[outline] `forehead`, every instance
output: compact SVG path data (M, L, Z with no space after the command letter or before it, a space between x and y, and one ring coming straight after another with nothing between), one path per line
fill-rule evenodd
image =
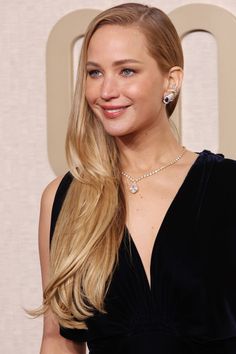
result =
M109 25L105 25L97 30L93 35L90 41L88 48L88 60L94 60L100 58L108 58L111 60L116 60L121 57L129 58L129 57L141 60L145 57L150 56L147 50L146 39L144 35L137 27L131 26Z

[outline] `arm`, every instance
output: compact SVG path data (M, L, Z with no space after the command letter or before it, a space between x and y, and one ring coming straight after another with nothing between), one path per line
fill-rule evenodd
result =
M61 177L58 177L48 185L43 193L41 201L40 215L39 222L39 250L41 269L42 278L42 282L43 290L48 282L49 272L49 244L50 242L49 237L50 233L51 213L53 202L55 195L57 189L61 180ZM59 325L54 317L53 313L49 312L44 317L44 321L42 341L41 347L40 354L86 354L86 347L85 343L77 343L64 338L60 335L59 330Z

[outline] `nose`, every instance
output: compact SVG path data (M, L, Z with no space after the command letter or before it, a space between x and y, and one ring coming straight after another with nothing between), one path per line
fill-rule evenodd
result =
M119 89L117 80L112 76L108 75L110 76L104 77L104 78L102 83L100 95L102 99L107 100L105 101L110 100L119 96Z

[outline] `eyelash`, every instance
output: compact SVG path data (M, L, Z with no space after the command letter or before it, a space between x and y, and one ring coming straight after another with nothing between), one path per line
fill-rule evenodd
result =
M131 74L125 75L121 75L125 77L130 77L134 75L137 72L133 69L127 68L125 68L121 70L121 73L124 73L126 71L127 73L127 71L131 72ZM100 76L95 74L99 74L102 73L98 70L95 69L93 70L88 71L88 75L92 78L97 78Z
M122 69L123 74L125 71L129 71L133 73L130 75L124 75L125 77L129 77L134 75L135 74L135 70L128 68L124 68L126 69Z
M98 76L97 75L93 76L95 73L99 73L99 70L90 70L89 72L88 70L88 75L92 78L97 78Z

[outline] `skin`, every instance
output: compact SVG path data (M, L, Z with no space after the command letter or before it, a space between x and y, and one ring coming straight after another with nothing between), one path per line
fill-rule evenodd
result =
M58 177L50 183L45 189L42 195L41 202L39 224L39 251L41 268L42 280L42 286L44 290L49 281L49 254L51 214L52 206L55 196L58 187L61 181L62 177ZM59 326L57 320L50 310L44 317L42 343L41 342L40 354L86 354L86 343L77 343L66 339L60 335L59 330Z
M120 154L121 169L136 177L174 159L183 149L173 136L162 100L163 95L175 83L178 89L180 89L182 78L182 70L177 67L171 68L169 72L164 74L160 71L156 62L149 54L146 48L146 39L140 31L133 27L107 26L96 31L91 40L88 50L88 61L97 63L88 66L88 72L86 90L86 98L97 119L100 119L106 131L116 139ZM128 191L126 180L124 178L125 194L127 209L127 218L126 223L139 253L150 286L151 286L150 269L151 252L161 224L166 213L174 197L196 157L195 153L187 151L179 162L165 170L161 173L145 179L140 184L140 192L133 195ZM47 285L49 277L49 242L51 210L56 191L62 178L58 177L47 186L42 196L39 225L39 246L43 289ZM44 318L44 329L40 354L86 354L86 343L79 344L64 338L59 334L59 326L51 311ZM102 105L130 106L122 114L112 117L103 110ZM142 63L128 63L120 65L113 65L122 59L135 59ZM91 70L95 70L96 72L91 77Z
M138 177L167 163L174 160L182 151L182 147L173 135L167 115L165 106L162 101L163 95L176 84L177 90L180 90L183 74L182 68L176 66L171 68L168 73L162 73L155 59L149 54L145 37L139 29L133 26L105 25L97 30L92 37L88 47L86 93L86 98L96 118L101 121L107 133L114 137L120 152L120 168L133 177ZM131 194L128 189L127 181L124 176L125 196L127 208L127 217L126 224L138 251L144 268L149 286L151 286L150 265L153 246L164 218L175 196L183 182L191 166L197 158L197 153L187 150L182 158L175 164L160 173L144 179L139 183L140 191L136 194Z
M176 140L172 133L166 112L165 106L162 101L163 95L175 84L179 91L183 74L181 67L172 67L168 73L162 73L156 61L149 53L147 49L145 36L135 27L124 27L116 25L106 25L96 31L92 37L88 48L86 98L96 117L100 119L106 131L111 135L115 137L121 153L122 165L124 169L134 173L149 170L158 163L164 163L177 155L175 151L180 151L180 145ZM128 106L120 116L114 118L108 118L104 113L104 106L124 107ZM120 60L130 59L127 63L116 65ZM137 156L141 157L137 165ZM132 59L139 63L131 62Z
M149 54L146 48L146 40L142 33L137 29L133 27L124 27L114 25L110 26L105 26L95 32L92 38L88 49L86 97L90 106L96 115L102 122L106 131L111 135L118 137L123 137L127 135L136 135L153 129L157 130L161 120L167 120L165 108L162 102L162 98L168 83L168 75L163 75L158 67L157 63ZM105 117L103 106L128 106L122 115L114 119ZM119 64L119 61L126 60L127 58L127 62Z

